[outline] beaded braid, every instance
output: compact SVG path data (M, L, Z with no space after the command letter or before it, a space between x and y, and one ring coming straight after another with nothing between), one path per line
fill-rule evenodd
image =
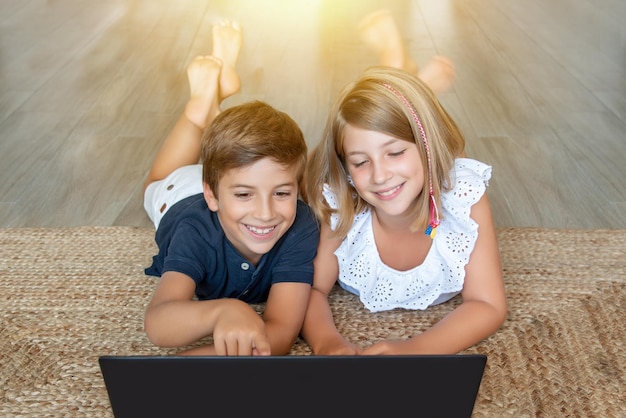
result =
M420 119L412 104L408 101L404 95L394 87L388 83L381 83L385 87L400 99L410 112L419 130L426 152L428 166L429 194L430 201L429 199L430 221L424 233L434 239L436 235L436 229L440 223L439 213L434 196L432 180L432 171L430 149L426 134Z

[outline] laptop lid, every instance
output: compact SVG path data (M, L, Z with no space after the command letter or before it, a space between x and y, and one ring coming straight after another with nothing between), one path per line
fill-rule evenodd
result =
M101 356L99 362L115 417L247 417L325 417L471 417L487 358L483 354L465 355L345 356L193 357L173 356Z

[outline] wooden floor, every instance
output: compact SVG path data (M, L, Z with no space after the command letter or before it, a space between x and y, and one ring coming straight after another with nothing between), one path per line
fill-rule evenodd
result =
M107 0L0 0L0 227L46 227L96 225L152 226L142 208L141 185L159 146L183 108L188 92L184 68L194 55L210 53L212 23L225 16L240 21L244 29L244 43L238 68L243 84L242 92L226 101L226 106L253 99L261 99L291 114L301 126L311 147L319 139L329 105L342 85L367 66L377 64L376 57L360 43L354 27L368 13L383 6L393 11L412 56L423 65L433 54L446 54L456 63L457 79L453 90L439 97L467 135L467 154L494 166L489 192L497 227L528 226L559 228L626 228L626 3L622 0L380 0Z

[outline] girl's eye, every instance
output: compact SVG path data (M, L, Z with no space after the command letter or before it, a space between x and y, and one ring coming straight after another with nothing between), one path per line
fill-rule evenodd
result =
M361 161L359 162L353 163L353 166L356 168L358 168L364 165L367 161Z
M276 192L275 195L280 198L290 197L291 196L291 192L285 192L279 191L281 192Z
M390 153L390 156L395 157L403 155L405 153L406 149L403 150L398 152Z

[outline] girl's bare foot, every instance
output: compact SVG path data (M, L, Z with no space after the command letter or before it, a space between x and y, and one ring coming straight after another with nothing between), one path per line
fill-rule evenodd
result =
M389 10L379 10L368 15L359 22L358 26L358 30L363 41L367 45L379 55L380 65L402 69L413 74L417 74L417 66L415 62L408 57L403 42L392 15Z
M202 130L206 128L208 121L213 119L219 111L219 89L218 85L222 67L222 63L220 59L212 56L197 56L189 65L187 69L188 78L190 89L190 98L185 108L185 116L194 124Z
M427 65L420 69L417 76L428 85L435 94L443 93L451 88L455 75L455 70L451 61L446 56L435 56Z
M359 23L358 27L362 40L371 48L379 54L381 65L399 68L416 75L428 85L435 94L442 93L451 88L455 76L455 72L452 62L445 56L435 56L424 68L418 68L417 64L408 57L405 47L392 15L388 10L379 10L368 15Z
M225 20L214 25L212 29L213 41L213 55L222 61L222 68L219 80L219 97L220 101L237 92L240 88L240 80L235 68L238 58L242 43L242 32L240 26L237 22Z

